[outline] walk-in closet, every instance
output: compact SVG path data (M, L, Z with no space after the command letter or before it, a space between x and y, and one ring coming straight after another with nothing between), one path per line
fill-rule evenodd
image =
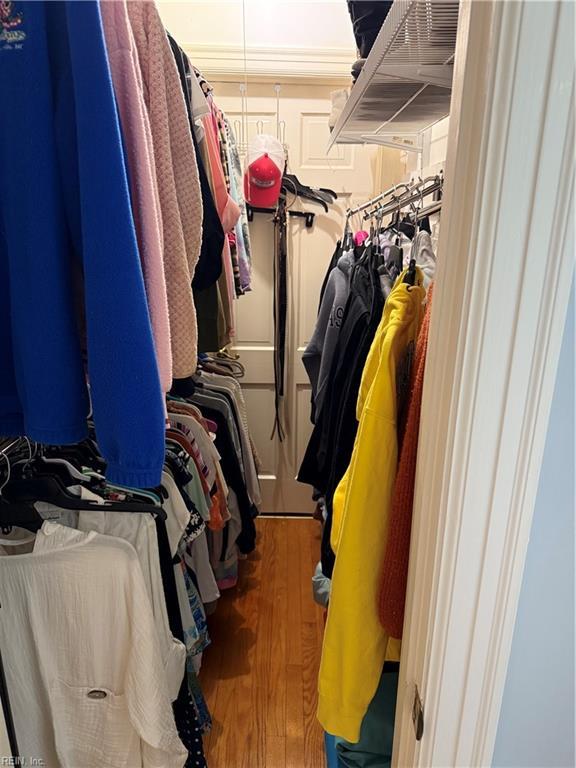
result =
M0 765L70 768L553 768L574 765L574 4L568 0L1 0L0 7L0 591Z

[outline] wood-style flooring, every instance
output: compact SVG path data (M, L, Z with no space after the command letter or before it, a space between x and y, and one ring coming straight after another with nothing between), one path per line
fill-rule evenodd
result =
M213 720L213 730L204 739L208 768L325 768L323 732L316 719L317 683L323 628L322 609L313 602L310 577L319 558L320 528L318 521L307 519L261 518L257 521L258 538L256 552L239 564L239 582L236 588L224 591L215 614L208 619L212 643L204 655L200 679Z

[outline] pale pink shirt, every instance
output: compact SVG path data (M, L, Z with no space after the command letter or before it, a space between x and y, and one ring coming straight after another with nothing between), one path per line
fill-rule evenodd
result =
M129 22L125 0L102 0L100 6L108 56L122 131L130 186L132 207L161 382L164 392L169 391L172 383L172 358L167 293L164 271L162 222L158 194L151 129L144 99L143 85L134 38Z
M184 378L194 373L197 366L197 321L191 285L201 248L203 211L197 161L182 86L170 44L155 4L144 0L130 0L126 5L130 24L134 37L144 89L144 98L150 122L164 239L164 267L168 298L173 368L174 378Z
M202 118L202 124L204 128L206 153L209 165L209 176L216 206L223 229L225 233L232 231L240 216L240 208L228 193L220 156L219 141L214 125L212 113ZM224 310L224 317L226 324L226 341L234 335L232 302L235 295L234 277L229 242L226 236L223 248L222 259L224 270L219 282L221 290L225 287L226 293L222 298L225 303ZM224 279L226 286L221 286Z

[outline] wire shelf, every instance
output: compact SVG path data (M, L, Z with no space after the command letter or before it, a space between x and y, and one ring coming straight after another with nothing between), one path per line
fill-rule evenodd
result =
M420 133L449 114L454 57L459 11L459 0L395 0L377 38L331 136L329 148L335 143L369 143L372 135L379 144L388 136Z

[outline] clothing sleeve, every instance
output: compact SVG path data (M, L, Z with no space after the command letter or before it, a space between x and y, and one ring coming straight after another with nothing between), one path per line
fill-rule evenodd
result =
M150 124L144 99L142 79L126 6L126 0L107 1L100 4L106 44L126 156L132 207L156 352L163 391L168 392L172 382L172 359L166 283L164 271L163 244L163 234Z
M313 334L302 356L302 361L310 380L313 397L316 398L317 393L324 341L329 322L335 296L335 289L334 285L333 274L330 275L322 300Z
M108 463L107 477L111 482L138 487L154 486L160 483L164 454L164 407L140 262L131 210L120 130L106 52L98 2L70 2L66 4L75 109L82 260L89 378L98 444Z

